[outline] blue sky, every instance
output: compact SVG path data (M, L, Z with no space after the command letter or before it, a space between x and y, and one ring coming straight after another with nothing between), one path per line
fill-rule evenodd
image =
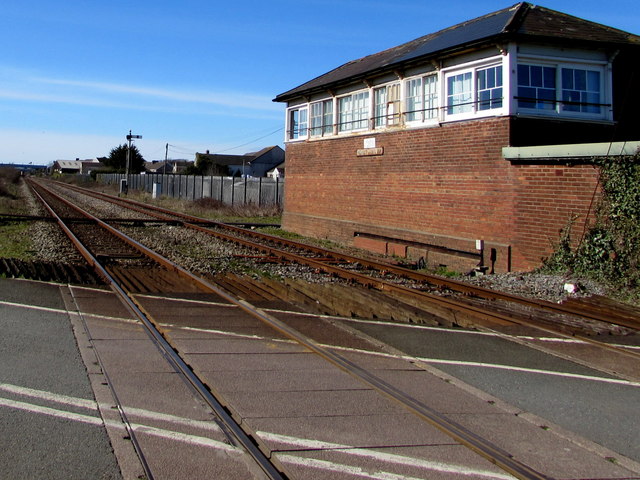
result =
M469 19L510 6L512 1L369 0L243 1L221 3L210 0L156 1L4 0L0 9L3 26L0 32L0 163L22 163L47 164L58 159L93 158L107 155L112 147L125 143L129 130L144 137L135 143L146 160L163 159L169 143L168 157L193 159L195 152L236 153L240 154L283 143L284 106L271 101L277 95L346 62L376 52ZM540 5L640 35L640 11L635 0L549 0Z

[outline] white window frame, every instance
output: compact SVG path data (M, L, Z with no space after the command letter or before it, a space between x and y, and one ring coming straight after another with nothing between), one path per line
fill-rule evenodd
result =
M580 61L575 59L528 56L518 57L516 64L516 71L523 65L555 68L555 109L548 109L528 108L520 105L518 100L514 103L517 113L546 117L553 117L571 119L600 120L612 120L612 109L610 68L607 62L599 61ZM562 99L565 89L563 82L563 69L594 71L599 72L599 94L600 112L577 111L566 109ZM516 73L514 80L514 87L515 97L518 97L519 80Z
M373 112L373 129L378 129L388 127L396 126L401 124L402 87L401 82L396 81L383 85L377 86L372 88ZM396 95L395 99L393 96L394 92ZM380 103L379 99L382 99L382 103Z
M336 97L336 114L338 133L345 133L366 131L370 129L371 89L366 89L353 92L349 94ZM343 113L342 108L343 102L347 103L351 106ZM364 126L356 125L364 122Z
M498 56L442 69L440 95L441 93L443 116L444 121L453 121L483 117L507 115L509 107L509 100L507 96L510 89L508 85L509 80L507 56ZM481 102L478 95L478 72L495 67L502 67L502 99L500 107L485 109L479 109ZM461 111L451 112L452 105L450 105L449 79L458 76L468 74L471 76L468 104L468 108L465 109L463 104ZM460 95L459 91L456 95Z
M440 79L440 75L436 72L407 78L403 80L404 92L402 104L404 109L404 121L406 125L412 126L439 122L440 118L440 100L441 96ZM417 85L418 90L417 94L409 98L410 85ZM414 104L410 106L410 98L415 98ZM431 88L427 92L427 86Z
M285 141L299 141L307 139L309 135L309 107L307 103L302 105L298 105L287 109ZM306 117L306 122L303 122L302 133L300 133L301 127L299 126L294 129L293 118L296 111L300 117L303 113Z
M309 103L309 137L313 138L326 136L334 134L334 113L335 109L334 102L334 98L330 98ZM313 115L314 111L319 107L320 111L320 115ZM320 119L320 125L314 125L314 119ZM330 105L330 109L326 108Z

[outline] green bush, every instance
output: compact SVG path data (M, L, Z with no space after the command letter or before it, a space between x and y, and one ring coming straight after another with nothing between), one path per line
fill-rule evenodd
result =
M575 246L572 247L571 232L575 217L562 232L553 253L545 262L543 269L554 271L567 270L600 280L616 287L622 287L628 290L636 290L640 283L640 154L632 157L610 157L596 161L599 171L599 179L601 194L595 208L595 219Z

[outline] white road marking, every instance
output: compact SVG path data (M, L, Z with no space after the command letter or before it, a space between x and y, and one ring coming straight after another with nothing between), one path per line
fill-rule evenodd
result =
M222 450L231 453L244 453L241 448L222 442L205 437L167 430L134 423L130 425L136 433L145 434L190 445L212 448L218 450ZM113 426L122 427L122 424L117 424Z
M67 396L45 391L28 388L4 383L0 383L0 391L11 393L17 395L40 399L55 403L97 411L98 409L97 405L95 401L81 398Z
M53 313L67 314L69 315L82 316L107 320L135 323L140 323L136 320L133 320L128 318L89 314L86 313L82 314L78 312L61 309L31 305L0 300L0 305L27 309L30 310L41 311Z
M411 477L404 475L381 471L371 472L370 469L364 469L360 467L340 464L328 461L295 456L287 454L276 454L277 458L284 463L334 472L351 475L357 477L378 480L424 480L424 477ZM514 480L516 477L492 473L484 473L476 471L465 472L452 470L429 469L432 471L457 474L464 476L471 476L474 478L485 477L483 478L502 480Z
M427 460L382 452L335 443L304 439L266 432L258 431L257 435L263 439L286 445L294 445L305 449L318 450L330 450L357 457L361 457L397 465L431 471L446 473L452 473L480 478L506 479L513 480L512 476L459 465ZM301 465L310 460L289 455L278 455L279 459L291 457L290 461ZM371 478L388 478L386 477L367 477Z
M3 406L16 409L49 416L98 426L102 426L103 424L102 418L79 414L28 403L16 401L0 397L0 406Z
M636 382L619 379L585 375L562 372L511 366L507 365L493 364L478 362L471 362L452 360L433 359L429 358L415 357L418 360L431 364L443 364L496 369L519 372L540 374L544 375L575 379L635 387L640 387L640 382Z
M89 400L81 398L68 396L4 383L0 383L0 391L37 399L49 402L75 407L82 408L97 412L98 410L98 404L93 400ZM205 430L218 432L222 430L215 421L196 420L180 417L168 414L130 407L123 407L126 414L132 416L190 427L195 427ZM100 404L103 409L111 408L113 406Z
M537 369L479 362L470 362L454 360L449 360L403 355L398 355L382 352L375 352L364 350L325 344L318 344L322 347L333 350L362 354L386 358L399 359L409 361L420 361L431 364L442 364L489 368L540 374L552 376L557 376L582 380L636 387L640 387L640 382L636 382L620 379L585 375L562 372ZM186 327L177 327L171 324L163 324L162 326L183 330L194 331L198 331L222 336L261 340L267 339L261 336L242 334L218 330ZM274 339L269 339L270 341L288 343L297 343L292 340Z
M105 424L102 418L70 412L34 404L17 401L0 397L0 406L11 408L28 412L96 426L107 426L124 430L124 426L121 422L109 421ZM211 448L237 453L242 451L231 445L205 437L153 427L147 425L132 423L132 428L136 432L186 444Z
M4 301L0 301L0 305L3 305L13 307L24 308L32 310L49 312L56 313L62 313L64 314L69 313L64 309L60 309L45 307L30 305L12 302Z

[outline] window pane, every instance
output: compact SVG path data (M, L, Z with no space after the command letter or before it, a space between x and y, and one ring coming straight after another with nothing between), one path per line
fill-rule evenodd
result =
M308 111L305 107L305 109L300 109L299 112L299 135L304 137L308 135Z
M573 70L564 68L562 70L562 81L563 89L574 89L574 83Z
M595 91L600 91L600 76L599 72L595 71L587 71L587 90L594 92Z
M486 70L482 70L478 72L478 88L483 90L487 88L487 72Z
M374 111L375 121L374 123L376 127L382 126L386 125L385 118L386 113L387 97L387 88L385 87L375 89L374 94Z
M547 110L556 110L556 91L549 89L538 89L537 94L540 101L537 103L535 108Z
M478 110L485 110L501 108L502 106L502 65L484 69L477 72L478 78Z
M351 97L341 97L338 102L339 128L340 131L347 131L352 129L352 122Z
M438 105L437 82L437 75L432 75L424 78L424 99L425 117L430 119L438 117Z
M406 82L407 95L406 102L406 121L416 121L421 120L422 100L422 78L413 79Z
M294 110L290 112L290 120L289 124L290 130L290 139L294 139L298 138L298 130L299 114L299 110Z
M601 99L600 82L600 71L582 69L562 68L562 95L563 101L562 110L569 112L577 112L598 114L602 112L600 104Z
M552 67L543 67L543 77L544 75L543 86L544 88L553 89L555 90L556 86L556 68Z
M323 102L323 134L329 134L333 133L333 100L327 100Z
M467 72L449 77L447 81L447 114L458 114L472 111L472 76L471 72Z
M322 103L319 102L311 104L310 127L310 135L314 136L321 135L322 131Z
M530 75L530 66L526 65L521 65L519 64L517 68L517 77L519 86L531 86Z
M584 110L588 113L596 113L596 114L601 112L601 107L598 105L601 103L600 98L600 93L586 93L584 97L584 101L591 105L586 105Z
M518 108L553 110L556 108L556 95L555 82L556 68L552 67L520 64L518 67Z
M539 87L543 86L543 72L542 67L538 66L530 66L531 85Z
M574 70L574 88L577 90L583 90L583 91L587 89L586 72L585 70Z
M527 87L518 87L518 95L519 99L518 102L519 107L526 108L536 108L536 100L535 102L536 94L536 89Z

